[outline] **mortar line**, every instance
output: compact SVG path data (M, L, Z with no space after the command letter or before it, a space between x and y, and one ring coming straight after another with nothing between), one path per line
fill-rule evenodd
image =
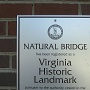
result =
M33 1L32 8L32 15L34 15L34 3Z
M0 55L16 55L18 53L16 52L0 52Z
M56 4L54 3L61 4L90 4L90 1L85 2L83 1L77 1L79 2L75 1L60 1L56 0L58 1L42 1L44 2L40 1L34 1L34 3L53 3ZM26 4L33 4L33 1L0 1L0 4L9 4L7 3L11 4L9 3L13 4L17 4L19 3Z
M0 39L17 39L17 37L15 36L6 36L2 35L4 36L0 35Z
M6 21L6 36L8 36L8 21Z
M81 4L78 4L78 15L82 15L81 8Z
M82 10L81 5L80 3L81 14L82 16Z
M12 87L8 86L0 86L0 89L12 89L10 90L15 89L17 89L17 87L13 86L14 87L10 86Z
M9 89L7 90L11 90L13 89Z
M0 68L0 73L17 73L17 70L15 69L4 68Z
M15 18L0 18L0 21L17 21L17 19Z
M9 68L12 69L12 55L8 56L10 57L9 62Z

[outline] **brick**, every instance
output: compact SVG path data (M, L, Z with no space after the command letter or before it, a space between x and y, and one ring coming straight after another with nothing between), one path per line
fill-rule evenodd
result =
M82 6L81 4L82 14L83 15L90 15L90 4L83 4Z
M6 29L5 31L6 26L6 22L1 22L0 20L0 35L5 35L6 33Z
M16 52L16 39L0 39L0 52Z
M16 86L16 73L0 73L0 86Z
M8 22L8 35L15 36L16 36L17 30L16 22L14 21L10 21L12 22Z
M9 68L9 56L7 55L0 55L0 68Z
M12 68L15 69L16 69L16 56L13 56L12 59Z
M0 18L16 18L17 15L28 15L32 14L32 4L0 4Z
M47 15L45 14L52 15L74 15L78 14L78 5L76 4L35 4L35 14L38 15L36 14L43 15Z

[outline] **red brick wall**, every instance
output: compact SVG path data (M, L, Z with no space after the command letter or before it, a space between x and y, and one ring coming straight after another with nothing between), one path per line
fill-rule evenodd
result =
M47 0L48 2L45 2L46 0L43 0L43 3L42 0L37 0L37 2L33 2L29 0L0 0L0 90L16 90L16 75L17 71L16 66L16 39L17 41L16 34L17 30L16 29L16 19L17 15L33 15L31 14L40 15L79 15L77 14L85 15L89 15L90 13L90 0L49 0L51 1Z

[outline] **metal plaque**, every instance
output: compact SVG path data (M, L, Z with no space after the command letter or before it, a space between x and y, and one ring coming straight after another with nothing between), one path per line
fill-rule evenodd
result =
M66 16L48 15L44 15L46 16L40 15L30 16L26 15L21 15L17 16L17 71L17 90L90 90L90 16L76 16L78 15L70 16Z

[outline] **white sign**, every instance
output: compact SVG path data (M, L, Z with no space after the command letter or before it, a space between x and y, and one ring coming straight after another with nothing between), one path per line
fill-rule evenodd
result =
M18 20L17 27L17 70L18 68L17 77L17 90L90 90L90 16L52 16L54 15L48 16L39 16L41 15L35 16L22 16L22 15L17 17L17 22Z

